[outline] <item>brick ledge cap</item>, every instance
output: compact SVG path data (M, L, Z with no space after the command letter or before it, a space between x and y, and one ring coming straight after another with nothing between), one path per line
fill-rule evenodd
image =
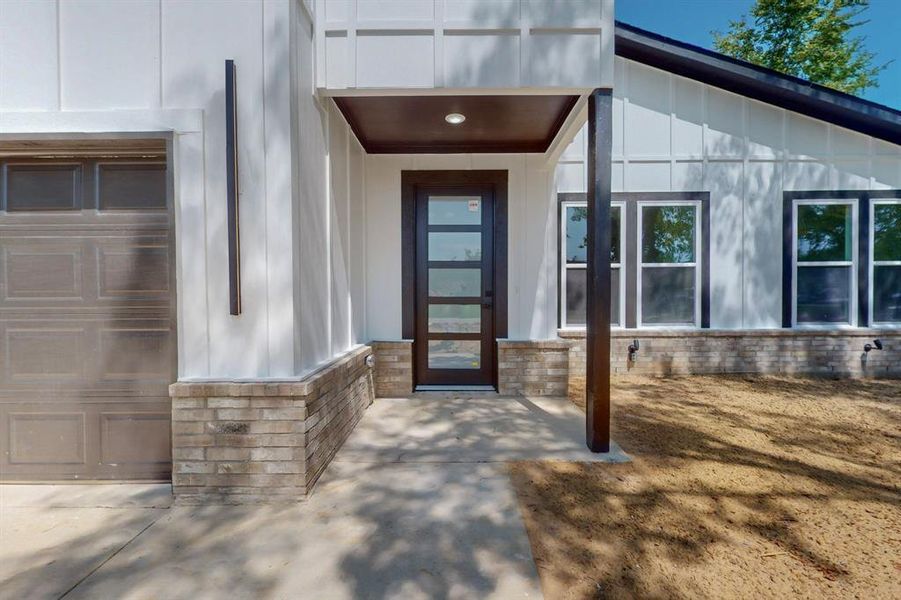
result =
M852 328L834 329L781 328L779 329L618 329L611 329L611 338L617 339L648 338L689 338L720 337L772 337L789 338L824 337L901 337L901 329ZM582 340L586 338L586 332L582 330L561 330L557 332L560 339L571 340Z
M498 349L566 349L570 346L567 342L561 339L537 340L519 340L497 339Z
M373 352L371 347L364 345L352 349L328 362L312 372L298 379L271 380L267 379L255 380L183 380L169 385L169 393L171 397L212 397L216 396L231 397L260 396L308 396L315 392L322 384L336 376L339 370L353 367L356 363L364 361Z

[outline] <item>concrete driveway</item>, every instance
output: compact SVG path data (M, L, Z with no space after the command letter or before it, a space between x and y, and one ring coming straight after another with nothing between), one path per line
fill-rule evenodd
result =
M601 457L585 451L582 439L583 416L565 400L430 395L421 397L377 400L340 452L309 499L296 505L173 507L168 485L0 486L0 589L7 598L462 598L538 598L542 595L524 527L507 475L505 462L519 459L624 460L620 452Z

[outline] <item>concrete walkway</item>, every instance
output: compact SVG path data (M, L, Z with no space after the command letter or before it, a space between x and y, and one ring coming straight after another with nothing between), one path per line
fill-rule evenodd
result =
M16 598L426 598L541 598L539 581L504 462L517 459L624 460L620 451L602 458L588 453L582 440L583 416L565 400L432 395L402 399L380 399L371 407L307 501L291 506L170 506L169 486L125 485L0 486L0 587L3 597Z

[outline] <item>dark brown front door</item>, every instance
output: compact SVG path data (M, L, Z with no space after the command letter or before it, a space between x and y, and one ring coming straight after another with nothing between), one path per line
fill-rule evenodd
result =
M417 383L421 385L494 385L496 295L494 236L495 195L493 186L486 184L422 186L416 187L416 297L415 352Z

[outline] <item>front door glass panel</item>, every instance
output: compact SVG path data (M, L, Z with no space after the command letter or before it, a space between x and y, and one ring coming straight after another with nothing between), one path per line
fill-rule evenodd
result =
M481 232L435 232L429 231L429 261L477 261L481 259Z
M430 297L477 297L481 295L482 273L481 268L428 268L429 281L428 288Z
M420 256L417 269L417 378L419 383L437 385L479 385L492 383L494 342L493 319L493 197L487 186L449 187L443 189L421 190L417 192L417 252Z
M429 340L428 345L428 364L430 368L439 369L478 369L480 365L481 352L480 341L476 340Z
M482 219L481 198L477 196L433 196L429 198L428 215L428 225L481 225Z
M481 333L481 304L443 304L431 303L428 308L428 333Z

